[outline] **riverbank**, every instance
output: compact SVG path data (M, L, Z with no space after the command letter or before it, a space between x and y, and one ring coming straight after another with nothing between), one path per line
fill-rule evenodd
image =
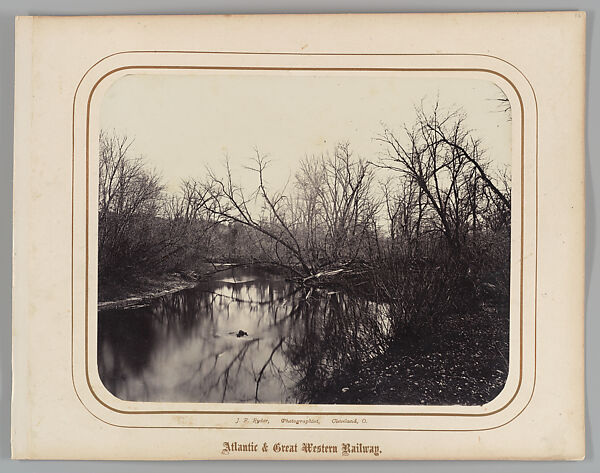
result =
M123 309L142 307L149 305L152 301L163 296L194 287L203 280L210 276L232 268L245 265L234 263L206 263L199 266L196 271L174 272L149 276L133 277L123 281L106 281L98 285L98 310Z
M407 337L390 347L385 354L368 361L356 373L342 373L329 380L326 387L313 402L327 404L454 405L481 405L489 402L498 395L504 386L508 372L509 317L507 306L498 310L491 306L483 306L479 313L448 316L442 329L426 337L416 338Z
M171 273L161 275L147 276L119 282L108 283L100 284L98 298L98 311L116 309L123 309L147 306L156 298L196 286L199 280L196 274Z

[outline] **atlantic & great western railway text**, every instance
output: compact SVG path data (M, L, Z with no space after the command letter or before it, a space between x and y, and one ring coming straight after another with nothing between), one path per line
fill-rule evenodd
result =
M252 453L297 454L301 453L308 454L337 454L343 456L373 456L378 457L382 452L380 445L371 445L360 443L320 444L310 442L294 443L287 444L278 442L271 444L265 442L261 444L253 442L246 443L232 442L223 442L221 453L223 455L231 455L237 453Z

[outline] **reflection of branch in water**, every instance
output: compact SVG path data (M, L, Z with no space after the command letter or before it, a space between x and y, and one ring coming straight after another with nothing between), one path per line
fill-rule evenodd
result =
M337 387L332 383L345 372L354 372L361 363L379 354L384 347L385 333L380 321L382 315L378 304L359 299L330 295L328 297L292 298L293 303L287 305L284 315L279 312L280 307L276 304L264 314L270 318L269 330L276 330L279 335L275 340L268 339L268 358L256 367L255 351L244 345L224 369L219 367L218 355L210 357L209 363L212 367L208 374L202 374L204 379L214 380L206 392L220 391L217 395L224 403L234 384L237 403L248 397L248 393L240 392L238 384L247 371L254 380L254 398L246 401L263 402L259 397L271 396L272 383L285 388L295 385L294 393L296 402L317 402L321 394ZM260 353L262 343L257 340L251 340L256 342ZM237 301L222 304L227 308ZM284 328L292 320L291 330ZM276 355L283 352L283 357ZM282 361L287 366L281 366Z
M218 359L226 352L218 353L201 360L197 367L187 380L179 384L176 388L178 390L186 385L188 392L191 392L198 377L206 382L200 383L206 388L198 392L200 399L206 399L210 398L209 393L218 387L222 379L224 380L224 388L221 402L224 402L229 385L229 377L231 369L235 366L236 362L239 362L236 376L238 376L242 366L245 357L251 345L259 342L259 338L245 341L239 352L233 357L227 366L223 369L214 382L210 385L205 384L210 378L214 379L213 373L217 370ZM201 372L207 364L212 364L206 373Z
M364 362L382 353L386 348L387 337L385 327L381 320L384 315L379 304L358 297L333 295L309 300L300 315L304 322L301 326L295 325L289 335L288 341L284 347L284 354L291 362L292 370L296 375L297 382L294 389L297 402L319 402L324 393L341 389L337 384L349 373L355 373Z
M224 298L229 299L233 302L252 304L259 305L265 305L274 304L278 302L281 302L301 291L301 288L297 288L292 291L278 298L274 299L268 299L259 301L247 300L213 291L207 290L203 292Z
M230 392L233 379L241 379L245 376L245 372L249 370L250 379L258 380L258 385L265 380L270 369L273 376L281 378L280 384L284 386L290 383L285 381L288 367L275 366L275 353L282 347L288 332L284 327L292 320L296 319L298 315L306 304L304 298L291 298L295 303L288 306L285 315L280 314L279 306L275 303L272 309L264 311L264 316L271 318L268 329L279 334L276 340L268 339L269 351L271 351L273 344L279 342L259 374L260 365L254 368L257 361L253 354L257 352L250 348L254 346L260 352L261 343L266 341L259 339L249 339L241 345L230 345L223 351L215 352L196 363L195 368L190 368L193 372L177 389L189 392L196 391L200 397L211 398L216 394L223 403ZM253 394L258 395L257 393L248 393L249 401L254 401ZM238 397L245 395L236 391L236 401L241 402ZM230 302L223 305L228 309L236 302ZM209 299L218 300L219 296L212 295ZM252 354L252 358L245 356Z
M225 368L221 374L217 378L215 383L215 387L219 385L221 379L224 375L224 387L221 402L224 402L228 386L229 373L231 369L238 360L240 364L240 368L247 352L251 345L259 341L259 339L255 339L246 341L242 349L238 353ZM238 372L239 374L239 367Z
M279 342L274 348L271 353L269 357L263 366L259 373L258 379L256 380L255 401L259 403L258 395L260 383L263 376L264 372L267 367L272 361L273 357L276 352L282 345L284 341L284 338L282 337Z
M178 388L182 386L188 386L187 392L191 391L190 387L192 387L196 377L200 375L204 364L207 359L202 359L197 367L195 371L194 370L189 378L189 379L179 384L177 387ZM212 368L211 367L211 372L216 366L216 365L219 355L215 355L215 362Z
M206 279L209 277L219 273L233 270L239 268L250 266L252 266L252 263L231 263L227 264L210 262L211 266L216 270L209 272L205 273L201 276ZM223 266L219 269L218 266Z

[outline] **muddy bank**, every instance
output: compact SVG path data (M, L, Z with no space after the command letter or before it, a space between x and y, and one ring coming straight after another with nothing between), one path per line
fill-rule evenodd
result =
M123 309L142 307L149 305L152 301L168 294L195 287L198 283L213 275L235 267L244 266L243 264L229 263L206 263L198 266L195 271L175 272L157 275L132 277L125 281L106 281L99 283L98 292L98 310Z
M179 273L170 274L150 277L145 277L119 284L103 285L99 288L98 310L120 309L142 307L148 305L155 299L168 294L176 292L196 286L199 280L195 275L187 275Z
M450 405L483 405L496 397L504 386L508 374L509 328L508 307L498 309L486 306L479 313L449 316L444 322L444 329L421 338L407 338L390 347L386 354L373 359L364 364L355 372L344 372L335 374L317 395L315 403L331 404Z

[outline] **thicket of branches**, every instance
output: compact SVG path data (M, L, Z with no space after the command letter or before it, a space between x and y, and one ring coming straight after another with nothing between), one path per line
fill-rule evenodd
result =
M202 178L184 180L177 194L168 194L157 173L146 168L141 159L130 156L131 139L103 132L100 137L99 232L99 277L104 280L171 271L197 270L205 262L261 263L284 268L304 285L343 284L360 287L367 297L385 302L395 335L430 327L446 313L476 309L481 301L494 298L507 303L509 288L510 232L510 174L493 167L480 141L465 125L466 116L459 110L447 111L436 105L432 109L418 108L415 123L398 131L386 129L376 138L384 151L368 161L353 154L349 143L338 144L330 154L304 157L294 177L282 188L272 187L267 180L269 159L257 150L248 167L256 176L255 187L240 184L227 161L222 172L210 171Z

